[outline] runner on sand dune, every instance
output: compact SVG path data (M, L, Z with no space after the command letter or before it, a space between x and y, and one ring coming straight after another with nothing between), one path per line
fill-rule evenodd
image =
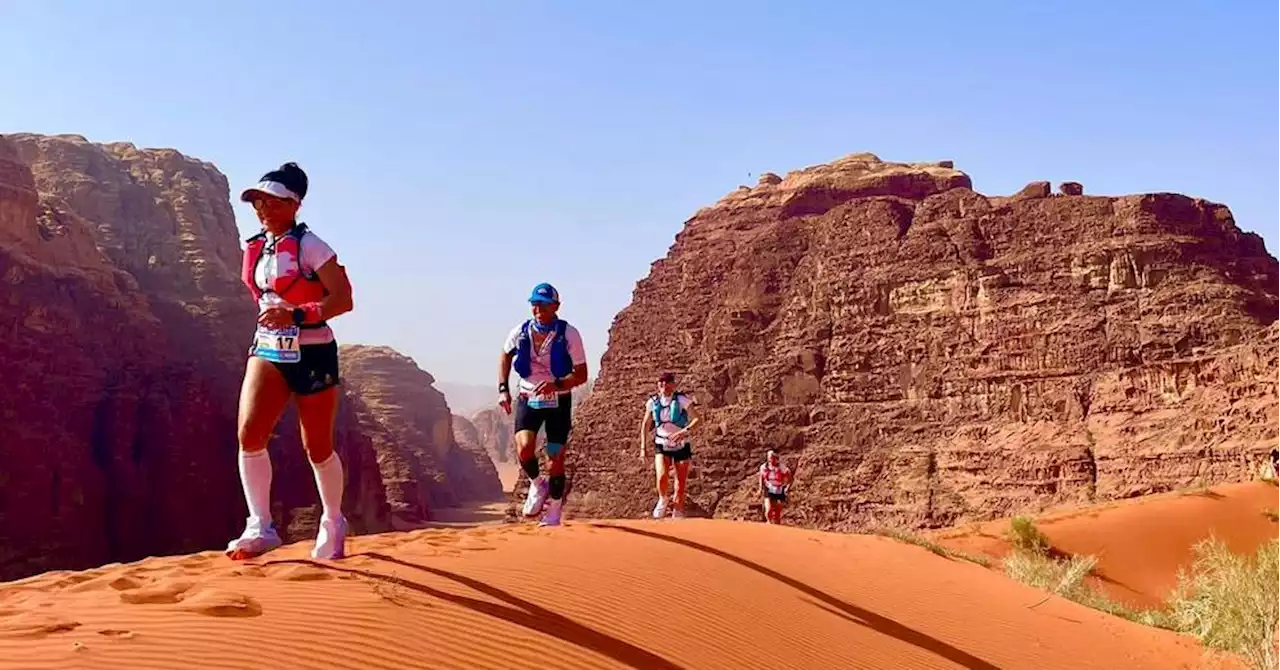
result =
M693 397L676 390L674 373L663 373L658 380L658 393L649 397L645 404L641 422L640 449L641 459L646 460L652 450L657 481L658 499L652 513L653 518L664 518L668 507L668 474L674 467L676 478L674 505L671 515L676 518L683 518L687 479L692 456L688 433L700 420L695 414Z
M242 280L260 307L257 328L250 348L240 396L238 424L239 470L249 514L243 534L230 542L225 552L235 561L257 556L282 544L271 515L270 498L272 467L266 444L289 399L296 398L303 445L312 465L323 510L312 557L327 559L343 558L348 525L341 511L344 482L343 466L334 448L335 417L339 400L338 346L326 321L353 309L350 283L332 248L295 218L308 189L308 178L302 169L292 162L264 175L257 184L241 193L241 200L251 202L264 230L248 239L242 266Z
M761 465L759 470L758 489L765 497L766 523L781 524L782 513L786 503L787 490L792 482L792 474L789 468L783 464L775 451L771 449L767 452L765 463Z
M543 283L535 287L529 299L532 318L517 326L508 335L499 361L498 380L499 404L508 415L512 412L512 399L508 385L510 372L513 368L520 378L515 406L514 431L521 466L531 480L523 511L525 517L536 517L547 507L539 525L560 525L566 482L564 463L565 449L571 430L572 389L586 382L588 374L584 346L578 330L557 316L560 303L558 292L549 284ZM545 451L550 459L549 476L543 476L535 450L537 432L546 425Z

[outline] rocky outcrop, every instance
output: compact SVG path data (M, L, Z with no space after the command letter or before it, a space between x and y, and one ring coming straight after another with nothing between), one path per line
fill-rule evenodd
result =
M241 531L245 513L236 464L236 416L240 384L256 308L238 279L241 248L226 178L213 166L169 149L139 149L128 143L95 144L73 135L51 137L22 134L0 136L0 327L0 380L0 580L55 569L76 569L149 556L219 548ZM338 419L338 451L348 471L343 509L357 534L390 529L390 515L374 446L392 442L384 429L355 421L362 399L348 396ZM299 445L296 411L289 407L269 445L274 465L273 513L289 541L314 536L319 507L313 474Z
M0 339L0 436L0 578L63 567L72 568L172 551L192 551L225 541L244 516L225 505L237 494L234 351L228 333L253 327L253 306L230 298L231 283L218 276L227 257L183 240L184 234L236 251L236 236L225 179L210 166L169 151L141 152L128 145L90 145L80 137L0 136L0 318L6 336Z
M359 399L354 408L357 424L372 433L383 435L373 441L395 528L409 528L429 520L431 508L456 506L465 501L494 500L501 496L501 487L493 466L478 444L461 447L455 439L453 419L443 395L433 387L434 379L403 354L383 346L341 345L345 396Z
M939 526L1073 501L1112 499L1181 486L1240 479L1277 440L1277 265L1258 236L1238 230L1226 206L1165 192L1118 197L1048 195L1047 184L1034 183L1016 198L989 198L972 190L968 176L942 164L891 164L860 154L735 191L687 221L669 252L635 288L632 303L615 318L592 399L576 415L570 470L576 470L572 507L578 515L641 516L653 505L652 472L635 466L636 415L660 367L678 372L683 388L699 396L705 420L696 431L690 490L695 513L757 518L754 473L767 448L777 448L798 473L788 519L821 528L852 529L875 523Z
M477 491L476 500L494 501L502 498L503 491L497 466L481 442L479 433L475 426L464 417L453 415L452 422L454 437L459 450L458 460L464 461L462 469L467 476L469 482L468 489Z
M469 422L476 431L478 443L485 449L494 463L514 463L518 461L513 442L513 420L511 416L507 415L499 408L483 410L472 416Z

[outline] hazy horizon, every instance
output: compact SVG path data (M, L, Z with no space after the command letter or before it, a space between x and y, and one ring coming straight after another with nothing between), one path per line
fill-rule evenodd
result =
M258 229L254 213L235 196L266 170L293 159L309 172L313 186L300 217L334 246L354 281L356 310L333 322L340 342L388 345L413 358L441 384L492 386L501 340L526 314L530 287L548 280L563 293L563 316L580 327L594 378L613 318L692 213L766 171L781 174L865 150L891 162L952 160L987 195L1009 195L1033 180L1080 181L1089 195L1173 191L1222 203L1276 255L1278 100L1274 6L1146 8L1086 2L1071 7L940 7L913 15L906 6L855 7L843 4L659 3L639 7L557 3L463 6L414 4L354 11L327 4L276 3L277 28L266 32L241 19L262 6L241 2L189 7L142 0L123 6L33 2L0 5L1 133L77 134L99 144L125 140L141 147L168 147L216 165L227 176L242 238Z

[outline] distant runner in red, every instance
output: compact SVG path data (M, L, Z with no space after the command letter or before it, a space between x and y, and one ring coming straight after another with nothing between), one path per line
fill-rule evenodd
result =
M787 491L792 481L792 473L788 467L782 463L776 452L771 449L767 453L765 463L759 468L759 485L758 489L765 497L764 503L767 523L781 524L782 513L787 501Z
M302 440L313 468L323 510L312 557L335 560L344 556L347 524L341 510L344 485L343 465L333 447L340 380L337 342L326 321L353 309L350 283L332 248L295 218L308 189L308 176L292 161L264 175L257 184L241 193L241 200L252 203L264 230L248 240L242 267L242 280L258 303L259 315L241 390L238 421L239 471L249 514L243 534L229 543L226 552L234 561L264 554L282 544L271 515L270 498L272 466L267 447L269 437L290 399L296 397Z

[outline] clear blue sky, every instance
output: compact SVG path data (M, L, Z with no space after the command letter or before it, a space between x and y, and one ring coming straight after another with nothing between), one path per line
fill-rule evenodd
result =
M1064 9L1034 3L586 2L367 3L296 2L0 1L0 132L79 133L94 141L170 147L217 164L237 191L283 161L296 159L313 179L303 218L336 247L354 280L357 311L337 320L341 340L392 345L443 380L490 384L501 340L526 314L527 291L539 281L552 281L563 294L562 314L582 329L593 366L606 345L608 325L690 214L766 170L780 173L862 150L889 160L954 160L982 193L1007 195L1032 180L1078 180L1093 194L1172 190L1227 203L1243 228L1263 234L1273 255L1277 244L1277 6L1267 2L1074 2ZM251 210L236 202L239 225L247 236L258 227Z

